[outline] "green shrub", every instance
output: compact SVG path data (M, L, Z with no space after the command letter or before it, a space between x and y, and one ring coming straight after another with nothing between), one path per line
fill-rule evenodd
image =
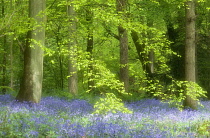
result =
M163 102L165 102L169 103L169 105L176 107L181 110L183 110L184 106L183 105L183 101L185 100L186 96L187 95L191 97L193 99L199 102L197 103L202 106L200 102L199 101L200 98L206 97L206 93L208 93L202 89L198 84L194 82L182 81L177 81L173 80L171 84L167 86L166 90L164 90L164 86L157 83L154 83L150 86L154 92L154 96L159 97L160 97Z
M210 136L210 121L205 121L203 122L198 125L197 132L199 136L207 137Z
M117 98L113 93L106 93L106 97L104 98L100 98L99 101L98 100L94 106L95 110L96 109L93 113L94 114L106 114L110 112L115 113L119 112L126 113L132 113L132 111L131 111L125 107L121 99Z

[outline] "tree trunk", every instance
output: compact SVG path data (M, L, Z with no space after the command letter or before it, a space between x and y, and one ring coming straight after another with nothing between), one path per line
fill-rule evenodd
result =
M67 8L68 8L67 14L68 14L70 20L69 33L70 40L68 45L69 47L69 55L68 72L69 72L68 85L69 92L73 94L73 95L77 95L78 93L78 84L77 67L77 50L76 33L76 20L75 18L76 14L74 8L73 0L70 0L71 3L70 4Z
M56 38L58 50L59 50L58 59L59 63L59 67L60 75L59 76L60 80L59 78L57 83L60 84L59 87L59 89L60 87L62 91L64 88L64 79L63 75L64 77L63 72L63 62L62 53L62 49L59 43L59 35L58 37L59 33L60 30L58 26L58 33Z
M137 41L139 41L138 33L136 31L132 30L131 32L131 36L137 51L138 57L143 66L143 70L147 73L147 75L151 77L153 75L154 71L154 51L151 50L149 53L150 54L143 54L144 52L145 45L143 44L141 44ZM149 61L150 63L147 63ZM146 62L147 64L145 64Z
M194 82L196 81L195 62L195 51L196 47L195 40L195 5L194 1L187 1L185 4L186 11L185 15L186 21L186 30L185 47L185 80L190 82ZM191 96L187 94L189 91L193 90L193 85L192 88L188 88L186 91L186 98L184 102L184 106L187 107L194 109L197 109L197 101L191 98Z
M3 53L2 68L2 74L3 72L2 77L2 84L1 85L3 86L2 90L2 94L6 94L6 87L5 89L6 83L6 71L7 67L6 69L7 63L7 57L6 59L7 55L7 50L6 52L7 45L6 47L7 43L7 37L5 34L3 37L2 43L3 41L2 46L3 44ZM5 5L4 0L0 1L2 2L2 16L5 17Z
M43 53L42 46L44 46L45 40L45 27L44 25L46 20L45 17L45 13L41 13L41 12L45 12L45 0L29 0L29 18L31 18L35 20L37 24L34 25L37 27L33 27L34 29L28 32L28 38L26 47L24 53L24 65L23 80L21 84L20 90L16 98L17 100L22 101L28 101L36 103L40 102L42 90L43 69Z
M93 58L92 53L93 55L93 48L94 44L93 39L93 29L92 25L93 23L93 11L92 13L91 9L87 9L86 12L86 20L88 25L87 29L88 33L87 31L88 35L87 33L88 37L87 35L87 51L89 55L88 56L88 63L89 61L88 66L88 90L93 91L93 87L91 86L94 86L93 73Z
M13 70L14 72L13 67L13 41L14 37L12 34L11 38L10 49L10 86L13 90L14 73Z
M6 75L7 67L6 69L7 65L7 50L6 52L7 39L6 34L3 38L3 45L4 49L3 58L2 65L3 63L3 67L2 70L3 68L3 73L2 78L3 76L2 81L2 87L3 85L2 92L4 94L6 94Z
M155 67L154 69L155 58L155 54L153 50L150 50L149 53L149 61L148 66L150 67L148 67L150 71L150 72L153 76L154 72Z
M128 72L129 74L128 67L128 39L127 30L120 25L118 27L119 38L120 46L120 79L124 84L125 91L128 92L129 90L129 76ZM122 12L126 10L126 0L116 0L117 4L117 9L118 13ZM122 17L126 16L124 15L126 14L122 14Z

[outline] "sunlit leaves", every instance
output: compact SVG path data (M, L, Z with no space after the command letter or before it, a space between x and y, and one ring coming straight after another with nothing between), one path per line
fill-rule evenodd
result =
M115 113L119 112L126 113L132 113L132 111L126 108L123 103L121 99L117 98L113 93L106 93L106 97L104 98L100 98L99 101L98 100L94 106L95 110L93 113L94 114L100 114Z
M180 81L172 80L172 82L171 84L167 86L159 85L159 83L151 83L151 85L150 86L152 91L154 91L154 96L156 96L160 98L163 102L166 102L176 107L181 110L183 110L184 106L183 107L183 102L185 99L187 95L191 97L194 101L195 100L199 102L197 103L202 106L202 105L199 101L202 98L206 97L207 92L202 89L197 83L193 82L184 81ZM161 88L160 89L160 90L157 89ZM153 89L154 87L154 90L152 90Z

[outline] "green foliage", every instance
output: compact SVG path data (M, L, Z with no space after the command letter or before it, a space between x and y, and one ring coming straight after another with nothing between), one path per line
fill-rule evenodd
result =
M94 74L94 79L96 82L95 87L98 88L107 87L111 89L111 90L115 90L120 93L123 94L127 94L124 89L124 86L122 82L121 82L117 79L116 78L116 74L112 73L109 69L106 68L105 64L102 63L104 62L99 61L95 61L94 67L97 72L98 73Z
M8 86L0 86L0 89L6 89L7 90L7 94L12 94L10 95L15 96L15 92L14 89Z
M132 111L131 111L125 107L124 108L124 104L123 104L121 99L117 98L113 93L106 93L106 97L104 98L100 98L98 102L97 101L95 105L94 106L94 107L96 110L92 113L95 114L106 114L110 112L113 113L121 112L124 113L132 113Z
M44 98L45 97L49 96L53 96L61 98L72 99L74 98L73 95L68 92L66 91L68 90L64 91L66 90L61 90L57 89L59 90L53 89L55 90L48 90L44 92L43 93Z
M202 98L206 97L207 91L203 90L204 89L197 84L198 83L193 82L189 82L185 81L184 83L184 87L186 87L186 91L187 91L186 95L190 95L193 99L198 100L200 99L198 98Z
M97 93L102 94L104 94L108 92L117 92L117 93L126 95L129 94L125 92L123 83L118 80L116 74L112 72L107 68L105 63L104 62L100 60L96 60L92 59L91 61L88 61L87 58L83 58L86 56L80 56L78 66L79 70L83 70L84 71L83 75L84 74L83 78L84 80L83 84L86 84L88 80L87 78L89 77L93 77L91 79L94 81L95 85L90 87L94 88L92 89L97 89ZM89 63L91 63L92 64L94 69L93 70L92 72L87 72L87 68ZM88 94L90 91L91 90L87 90ZM87 54L86 57L88 56Z
M113 93L117 95L122 93L128 99L136 100L149 96L150 93L155 93L155 96L159 97L165 101L169 100L180 105L185 97L183 86L184 82L178 81L174 81L169 85L163 82L163 79L159 78L152 80L148 78L144 68L146 64L151 63L148 60L148 52L153 51L155 55L155 73L160 74L170 74L172 64L170 60L176 61L169 57L173 55L177 56L177 54L171 50L172 43L169 40L167 27L170 25L176 31L180 32L177 37L174 33L174 39L176 40L174 49L179 49L183 43L184 33L183 29L184 7L185 0L133 0L129 0L125 13L116 14L116 0L94 0L90 1L84 0L73 0L76 12L77 30L72 36L77 39L78 52L73 54L77 54L78 80L80 93L79 98L87 99L94 101L92 94L83 92L87 90L87 78L91 76L95 84L92 88L99 94ZM69 53L75 51L70 51L67 46L69 41L69 19L66 13L66 7L69 3L65 0L56 1L50 0L47 3L47 11L48 20L46 26L46 45L42 47L45 51L43 90L50 92L46 95L54 95L60 97L74 98L66 91L68 83L68 67ZM26 34L33 27L37 27L35 22L28 18L28 1L24 0L16 2L4 0L5 15L0 15L0 29L1 33L0 38L0 44L3 44L3 37L5 34L7 38L5 47L8 47L5 51L0 45L1 61L5 52L7 57L10 57L9 46L13 44L13 60L13 66L9 65L10 58L7 61L7 66L0 63L0 67L6 66L7 85L9 85L11 71L13 70L15 87L19 87L20 79L22 75L23 52L26 40ZM199 0L200 4L196 5L198 15L197 19L198 39L198 72L202 86L209 88L208 72L209 47L208 49L209 24L210 16L208 15L210 4L207 0ZM124 90L123 85L119 80L118 76L119 70L119 40L113 37L118 33L117 27L119 24L128 30L128 34L132 31L138 32L139 42L143 48L141 55L145 59L145 63L140 63L138 59L135 47L130 36L128 39L129 43L129 77L134 79L130 83L130 89L129 93L135 93L132 95L127 95ZM93 13L93 22L90 28L93 29L94 42L93 59L88 61L88 54L86 53L87 39L87 27L89 24L86 20L86 11L91 9ZM193 86L193 91L188 91L189 96L195 90L196 92L193 98L197 99L205 93L199 87L193 84L188 84ZM88 63L92 63L94 68L92 72L87 71ZM184 50L178 50L179 55ZM127 15L122 18L121 15ZM5 85L4 88L10 88ZM176 68L175 72L179 73ZM48 90L53 88L53 91Z
M158 79L153 79L155 80L148 79L145 77L143 77L140 82L141 86L139 87L139 91L141 91L145 93L145 97L154 98L154 96L160 98L161 98L164 93L164 86L162 82Z
M200 135L198 136L206 137L210 136L210 121L208 120L209 121L204 121L199 123L197 127L197 133Z
M168 105L174 106L181 110L183 110L183 102L186 98L186 95L191 97L192 99L197 101L199 105L203 106L202 105L199 101L200 98L202 98L206 97L207 92L202 89L197 83L193 82L183 81L179 81L173 80L172 83L165 88L164 87L163 85L156 83L152 83L152 85L150 85L150 87L153 91L154 96L158 97L164 102L166 102L170 104Z

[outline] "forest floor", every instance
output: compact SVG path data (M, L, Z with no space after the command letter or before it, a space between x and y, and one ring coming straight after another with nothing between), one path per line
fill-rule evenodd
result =
M202 101L203 107L199 107L198 111L186 110L181 111L173 107L169 107L168 103L163 103L158 100L152 99L146 99L134 102L125 103L125 106L134 112L132 114L122 113L108 113L103 115L93 114L94 108L90 103L84 100L70 100L54 97L44 97L39 104L17 103L11 95L0 95L0 137L37 138L37 137L50 138L172 138L181 137L185 138L204 137L210 136L210 101Z

